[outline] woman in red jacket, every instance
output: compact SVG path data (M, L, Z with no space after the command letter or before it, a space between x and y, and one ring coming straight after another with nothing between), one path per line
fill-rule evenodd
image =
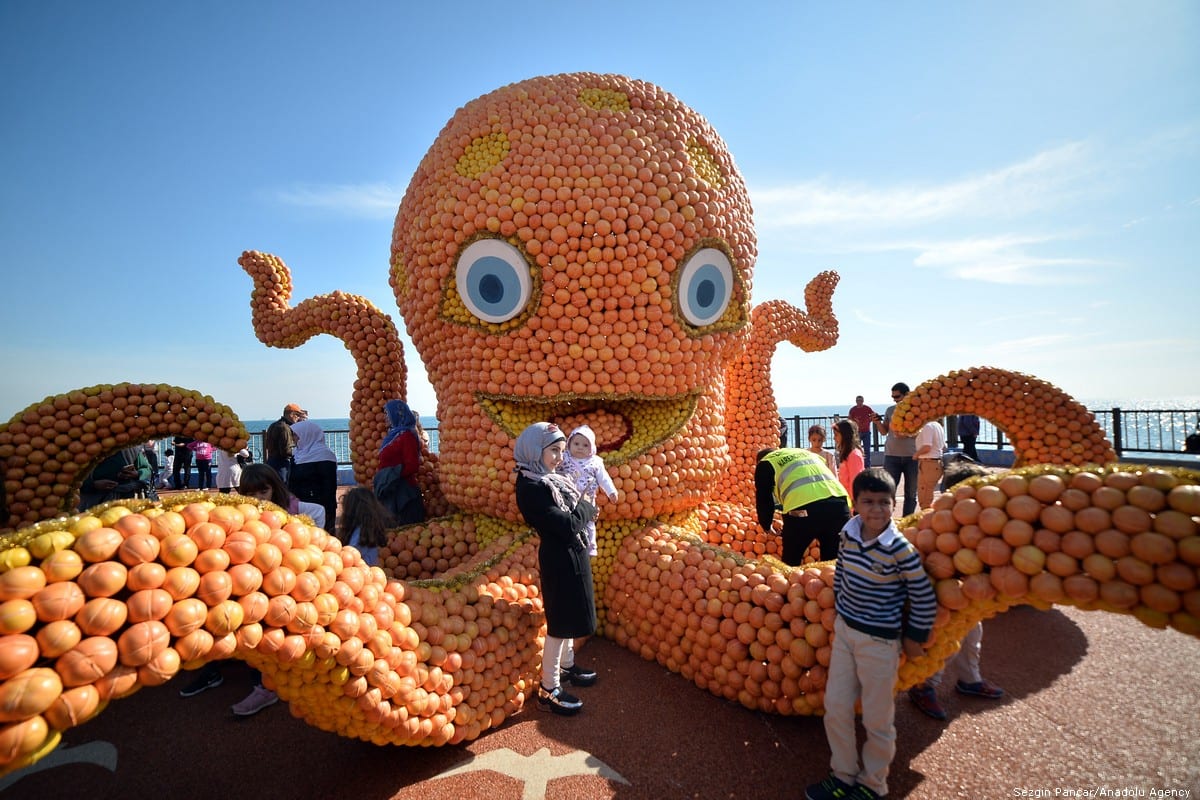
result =
M410 524L425 521L425 509L416 478L420 463L421 444L417 431L417 421L415 415L403 400L393 399L384 404L390 427L381 445L378 469L374 477L373 488L377 497L393 516L398 525Z

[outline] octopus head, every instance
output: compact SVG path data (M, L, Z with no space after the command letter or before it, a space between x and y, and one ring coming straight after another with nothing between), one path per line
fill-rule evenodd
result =
M507 86L470 102L453 116L424 157L402 201L393 230L391 282L408 331L438 395L442 483L448 499L460 508L516 518L507 472L512 468L512 441L528 423L555 420L568 429L586 421L597 433L597 445L624 497L617 515L650 518L703 500L727 460L722 417L724 372L744 344L756 247L746 187L721 139L701 116L655 85L618 76L581 73L536 78ZM671 465L670 492L648 484Z

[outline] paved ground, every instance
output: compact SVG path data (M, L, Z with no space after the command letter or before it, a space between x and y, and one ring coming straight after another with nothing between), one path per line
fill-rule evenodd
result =
M587 645L580 660L595 666L602 678L596 687L578 690L588 704L579 717L561 718L529 709L474 742L445 748L383 748L318 731L293 718L281 703L250 719L235 719L228 710L249 688L249 673L238 664L227 666L225 685L185 701L176 693L184 678L116 702L93 721L65 736L62 748L29 771L0 781L0 798L86 798L100 800L134 797L295 799L310 798L517 800L803 797L803 786L824 776L829 755L820 719L766 716L717 699L674 674L603 639ZM950 721L940 724L917 713L903 695L897 699L898 753L891 774L891 796L929 799L1089 796L1064 791L1126 790L1186 790L1200 797L1200 640L1146 628L1130 618L1071 609L1043 612L1020 607L985 623L984 674L1007 689L1010 697L998 702L944 695ZM108 757L112 768L92 762Z

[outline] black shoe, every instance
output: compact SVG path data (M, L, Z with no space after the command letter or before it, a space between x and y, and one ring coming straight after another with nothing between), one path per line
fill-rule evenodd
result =
M595 671L585 669L577 665L560 670L560 682L565 684L568 683L578 687L587 687L595 684L598 676Z
M180 697L190 697L201 693L209 689L219 687L223 682L223 677L220 671L204 671L180 691Z
M855 787L838 779L831 774L819 784L814 784L807 787L804 797L808 800L848 800Z
M565 692L560 687L553 690L548 690L543 686L539 686L537 701L539 709L551 711L556 714L570 716L578 713L581 709L583 704L581 700Z

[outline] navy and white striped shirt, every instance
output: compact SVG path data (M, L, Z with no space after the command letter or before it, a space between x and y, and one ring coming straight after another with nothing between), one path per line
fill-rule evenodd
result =
M855 516L842 530L834 580L836 611L850 627L870 635L891 639L906 637L922 643L928 640L937 611L936 595L916 548L891 524L871 543L862 542L861 517Z

